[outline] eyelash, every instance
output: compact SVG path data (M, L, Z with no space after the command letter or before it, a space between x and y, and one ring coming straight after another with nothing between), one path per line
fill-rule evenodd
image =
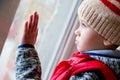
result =
M83 23L81 23L80 25L81 27L85 27L87 26Z

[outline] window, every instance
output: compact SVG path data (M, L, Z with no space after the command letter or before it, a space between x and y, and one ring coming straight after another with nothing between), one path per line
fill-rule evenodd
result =
M4 80L15 80L14 67L15 53L20 40L21 35L23 34L24 22L28 19L29 15L35 11L39 12L40 18L38 26L39 28L39 33L37 42L35 46L39 56L42 66L42 79L45 80L49 80L47 79L51 77L50 76L56 64L61 60L68 58L74 50L74 31L77 27L78 23L76 12L77 14L77 9L80 4L82 0L45 0L47 1L41 0L35 0L37 1L31 0L21 0L20 4L16 13L13 23L9 32L9 34L4 47L1 57L2 63L3 64L1 72L2 72L6 75L3 75L4 78L6 76L9 78ZM2 77L2 80L4 79ZM68 47L69 46L71 47Z

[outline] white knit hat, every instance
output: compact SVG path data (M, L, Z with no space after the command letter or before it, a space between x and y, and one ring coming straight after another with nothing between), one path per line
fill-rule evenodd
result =
M83 1L78 10L79 19L84 21L99 34L112 43L116 45L120 45L120 0L83 0Z

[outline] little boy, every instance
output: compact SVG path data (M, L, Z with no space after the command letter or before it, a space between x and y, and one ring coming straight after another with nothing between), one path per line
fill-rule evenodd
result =
M77 48L79 52L77 52L69 59L65 61L62 61L57 67L51 78L51 80L120 80L120 52L116 49L120 44L120 0L83 0L83 1L78 10L78 13L80 24L79 28L75 31L76 36L76 40L75 42L77 46ZM37 53L34 47L34 45L36 41L38 30L37 26L38 22L38 14L35 12L32 16L31 14L30 20L26 22L24 34L22 38L21 44L18 48L18 50L16 60L16 80L41 80L41 67ZM84 66L84 62L87 60L90 61L90 59L94 61L92 65L88 63L87 66L89 67L85 68L86 64L85 63L85 67L77 67L79 66ZM88 68L93 67L95 66L99 67L99 68L88 70ZM63 73L65 68L66 68L67 72ZM104 69L100 67L104 66L105 66ZM73 76L68 74L73 73ZM108 74L112 74L110 76L106 75ZM88 71L83 71L83 69L87 70ZM79 62L80 60L80 63L76 63ZM98 62L100 63L95 63Z

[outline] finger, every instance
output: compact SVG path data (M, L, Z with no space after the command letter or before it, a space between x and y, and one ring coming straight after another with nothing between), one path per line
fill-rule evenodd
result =
M34 26L33 31L35 29L35 25L36 17L36 11L33 16L34 19L33 24L33 28Z
M38 15L36 11L34 14L34 30L37 29L38 19Z
M35 25L37 29L38 27L37 28L38 25L39 15L36 13L36 18Z
M35 34L37 37L38 33L38 27L36 30L36 34Z
M25 22L24 32L27 33L28 31L28 21Z
M32 29L33 23L33 15L30 16L29 25L29 31L33 30Z

